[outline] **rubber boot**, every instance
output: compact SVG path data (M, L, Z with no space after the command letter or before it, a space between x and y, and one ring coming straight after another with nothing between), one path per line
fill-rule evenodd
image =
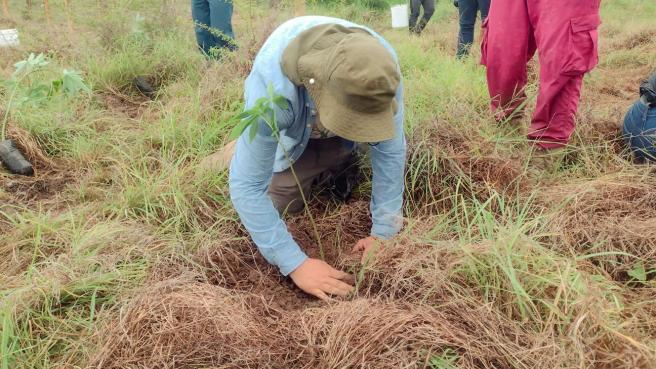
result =
M414 32L418 35L422 33L427 24L427 21L423 18L418 21L416 26L414 28Z
M147 97L152 100L155 100L157 96L157 92L155 88L146 80L146 78L139 76L134 79L133 82L135 86L141 93Z
M33 176L34 172L33 166L25 159L12 140L6 140L1 142L0 143L0 159L7 169L14 174L29 176Z

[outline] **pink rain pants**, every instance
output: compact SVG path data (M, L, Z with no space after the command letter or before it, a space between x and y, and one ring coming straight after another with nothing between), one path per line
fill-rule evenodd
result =
M567 144L575 128L575 115L578 107L583 75L594 68L598 61L598 38L597 29L600 23L599 8L601 0L492 0L488 18L484 23L484 33L482 45L482 64L487 66L487 77L492 109L499 121L508 117L514 112L519 114L527 97L523 91L527 81L527 63L537 51L540 67L540 78L538 98L528 137L541 149L557 148Z

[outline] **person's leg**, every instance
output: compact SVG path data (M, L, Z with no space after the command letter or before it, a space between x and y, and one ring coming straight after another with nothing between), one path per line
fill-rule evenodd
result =
M540 85L536 108L533 117L528 136L541 149L549 149L561 147L567 144L575 128L575 116L579 102L582 83L584 74L595 67L598 61L597 48L597 28L600 22L599 15L599 0L528 0L530 17L535 25L540 65Z
M481 16L481 21L485 21L485 20L488 16L490 5L490 0L477 0L478 6Z
M409 28L410 32L415 32L415 28L420 14L420 10L422 2L422 0L410 0L410 7Z
M423 0L422 3L424 13L422 18L417 26L417 33L421 33L434 13L435 11L435 0Z
M650 108L642 101L638 100L628 111L625 116L622 131L622 135L636 162L643 163L647 160L656 160L656 135L656 108Z
M342 170L345 164L350 160L352 151L345 147L341 138L335 137L330 139L310 140L307 148L293 166L298 182L296 180L290 169L274 174L269 189L269 194L273 201L274 205L281 213L294 214L303 210L304 206L299 183L307 201L310 195L313 184L326 177L326 173Z
M200 163L200 167L206 170L217 171L225 170L229 170L230 164L235 152L237 140L234 140L229 142L216 152L204 158Z
M491 108L495 113L496 119L500 121L516 116L523 106L526 98L524 90L527 80L527 63L533 56L535 52L534 31L529 18L526 0L493 0L491 4L489 14L484 24L481 63L487 66L487 74L488 88L491 99Z
M214 47L225 48L231 50L235 50L234 35L232 27L233 0L209 0L211 26L212 30L211 31L215 41Z
M457 56L458 58L462 58L468 55L472 43L474 38L474 27L476 19L478 7L477 0L460 0L458 8L459 12L459 22L460 28L458 37Z
M204 53L209 55L209 51L213 44L213 39L211 34L208 29L211 25L210 14L210 9L208 0L191 0L192 12L192 18L195 25L194 25L197 42L199 47Z

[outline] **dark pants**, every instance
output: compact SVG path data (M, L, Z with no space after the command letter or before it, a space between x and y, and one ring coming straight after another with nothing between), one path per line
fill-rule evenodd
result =
M355 163L353 150L346 146L340 136L326 139L311 139L303 153L293 165L294 170L307 201L308 200L313 186L320 188L325 187L327 179L333 176L337 176ZM275 207L281 213L294 214L304 210L304 204L299 186L290 169L274 174L269 189L269 194Z
M226 48L230 50L235 49L234 36L231 21L233 9L233 5L232 0L192 0L192 15L195 25L195 31L198 45L207 56L216 56L216 51L212 52L212 48L219 49Z
M411 32L419 33L423 30L435 11L435 0L410 0L411 8L411 12L409 20L409 27ZM418 22L421 6L424 10L423 18Z
M644 162L648 160L652 161L656 160L656 106L650 108L648 105L641 101L637 101L629 110L625 117L623 128L623 136L637 162Z
M459 14L459 20L460 28L458 40L457 56L461 58L468 55L469 51L474 39L474 29L478 13L480 11L483 22L487 17L490 5L490 0L459 0L458 4Z

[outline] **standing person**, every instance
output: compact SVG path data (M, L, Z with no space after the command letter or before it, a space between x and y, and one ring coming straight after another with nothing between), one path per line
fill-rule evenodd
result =
M530 169L537 172L553 169L558 165L575 127L575 115L578 107L584 74L593 69L598 64L598 36L597 29L600 24L600 0L492 0L488 18L484 23L484 34L481 63L487 66L487 77L492 109L499 121L509 121L521 114L526 97L524 90L527 80L527 63L538 50L539 54L540 70L540 83L536 107L527 136L536 149L530 163Z
M249 109L257 104L258 99L268 96L268 86L287 101L287 109L274 105L280 139L272 137L271 128L261 120L256 136L251 140L247 129L237 141L229 172L229 189L232 202L242 222L265 259L278 267L282 275L289 275L295 284L305 292L324 299L331 295L346 296L353 288L347 274L332 267L322 260L309 258L290 235L280 214L301 212L315 182L349 165L356 142L369 144L372 172L372 198L371 202L372 226L370 236L359 241L352 250L366 255L373 249L377 239L389 239L401 229L406 147L403 129L404 112L400 69L395 51L382 37L369 29L341 19L315 16L305 16L289 20L273 32L257 55L252 70L245 83L245 108Z
M457 57L460 58L466 57L469 53L472 44L474 40L474 29L478 13L480 12L482 23L487 18L490 5L490 0L455 0L454 5L459 9L459 23L460 27L458 39L457 53Z
M435 0L410 0L411 12L409 20L409 32L417 34L421 34L430 19L434 13L435 9ZM419 20L420 11L423 6L423 17Z
M224 48L230 50L236 49L231 21L233 10L233 4L232 0L192 0L192 17L194 21L196 37L199 48L209 57L216 57L219 50Z

